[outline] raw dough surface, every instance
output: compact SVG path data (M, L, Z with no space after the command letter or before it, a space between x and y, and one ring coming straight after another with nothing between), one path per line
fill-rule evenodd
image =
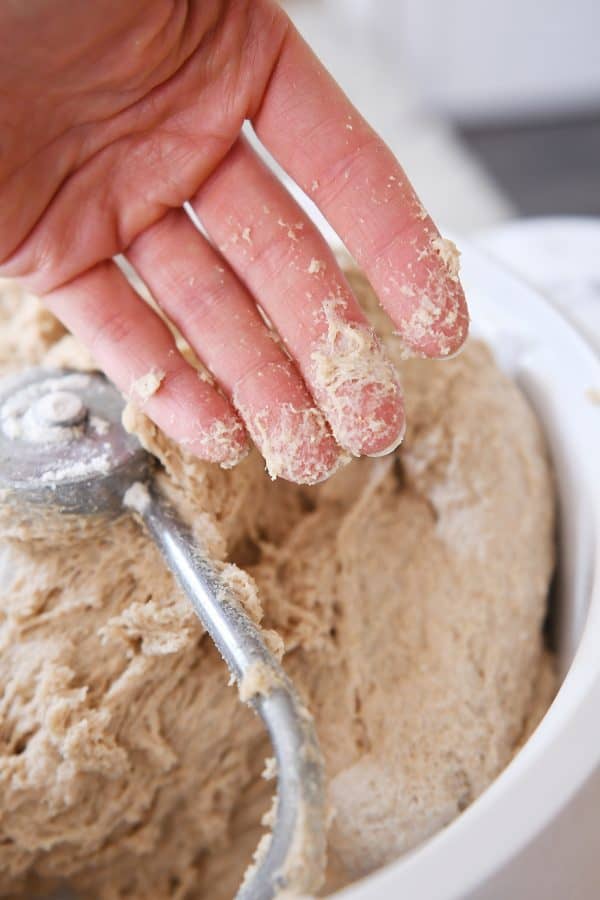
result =
M552 694L552 678L541 635L553 558L553 485L539 428L520 392L496 368L486 347L473 341L458 359L439 363L399 360L403 352L393 338L386 339L405 384L409 427L403 447L389 458L356 461L318 488L300 488L267 478L255 452L231 472L197 462L175 447L132 405L125 420L164 464L163 485L209 551L222 560L247 609L261 623L315 716L327 764L331 807L329 891L392 859L455 818L507 764L538 710L544 710ZM260 776L270 751L258 720L241 703L220 658L138 525L129 515L102 529L82 523L75 534L50 516L35 537L3 515L0 551L0 896L28 896L66 878L84 898L152 900L231 897L260 835L260 817L270 807L273 783ZM37 302L9 286L0 291L0 363L3 371L51 360L89 368L90 361ZM363 302L377 315L367 283L357 274L351 279Z

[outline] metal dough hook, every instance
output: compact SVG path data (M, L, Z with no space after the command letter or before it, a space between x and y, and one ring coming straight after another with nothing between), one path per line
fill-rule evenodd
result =
M135 437L126 433L121 424L123 401L116 389L101 375L56 370L32 369L0 382L0 501L12 505L52 506L66 515L122 515L125 505L138 514L240 686L248 686L249 701L264 722L276 755L278 778L278 799L276 821L268 849L248 874L237 895L238 900L269 900L286 888L310 894L320 886L325 862L324 781L322 760L311 717L301 703L288 677L266 646L257 627L246 614L214 566L194 542L190 532L152 482L153 458L143 449Z

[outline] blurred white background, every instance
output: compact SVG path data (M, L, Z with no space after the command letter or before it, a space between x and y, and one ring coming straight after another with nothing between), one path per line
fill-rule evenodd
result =
M405 167L428 209L442 226L466 233L521 215L552 214L600 214L600 0L298 0L289 0L284 4L298 27L372 125L383 135Z

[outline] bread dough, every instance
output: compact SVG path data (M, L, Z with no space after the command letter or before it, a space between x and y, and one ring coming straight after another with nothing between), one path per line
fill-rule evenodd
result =
M330 812L328 891L402 854L455 818L506 765L529 727L534 710L545 710L554 686L541 632L553 562L553 484L539 427L518 389L497 370L486 347L472 340L460 358L443 362L401 361L402 350L389 334L385 341L398 362L406 392L408 429L404 445L391 457L356 460L327 483L308 489L269 479L256 452L231 471L197 461L172 444L142 413L129 406L125 420L163 464L162 485L207 550L222 561L246 609L262 626L315 718L328 769ZM261 832L260 819L271 803L273 783L260 776L271 751L259 721L241 702L222 661L144 533L130 515L99 529L82 521L75 534L49 515L39 530L1 518L0 577L0 895L26 896L66 879L83 897L144 900L232 897ZM89 360L38 303L9 286L1 296L0 362L4 371L55 359L89 368ZM350 276L361 301L378 317L367 282L357 274Z

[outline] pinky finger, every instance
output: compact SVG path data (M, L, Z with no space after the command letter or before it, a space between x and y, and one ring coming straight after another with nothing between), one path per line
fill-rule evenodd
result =
M47 294L44 299L50 309L90 351L98 365L114 382L121 391L142 409L169 437L200 458L228 468L240 461L248 450L248 441L243 425L228 401L210 384L201 379L195 369L186 362L177 350L173 336L158 315L138 296L114 263L107 261L96 266L66 285Z

